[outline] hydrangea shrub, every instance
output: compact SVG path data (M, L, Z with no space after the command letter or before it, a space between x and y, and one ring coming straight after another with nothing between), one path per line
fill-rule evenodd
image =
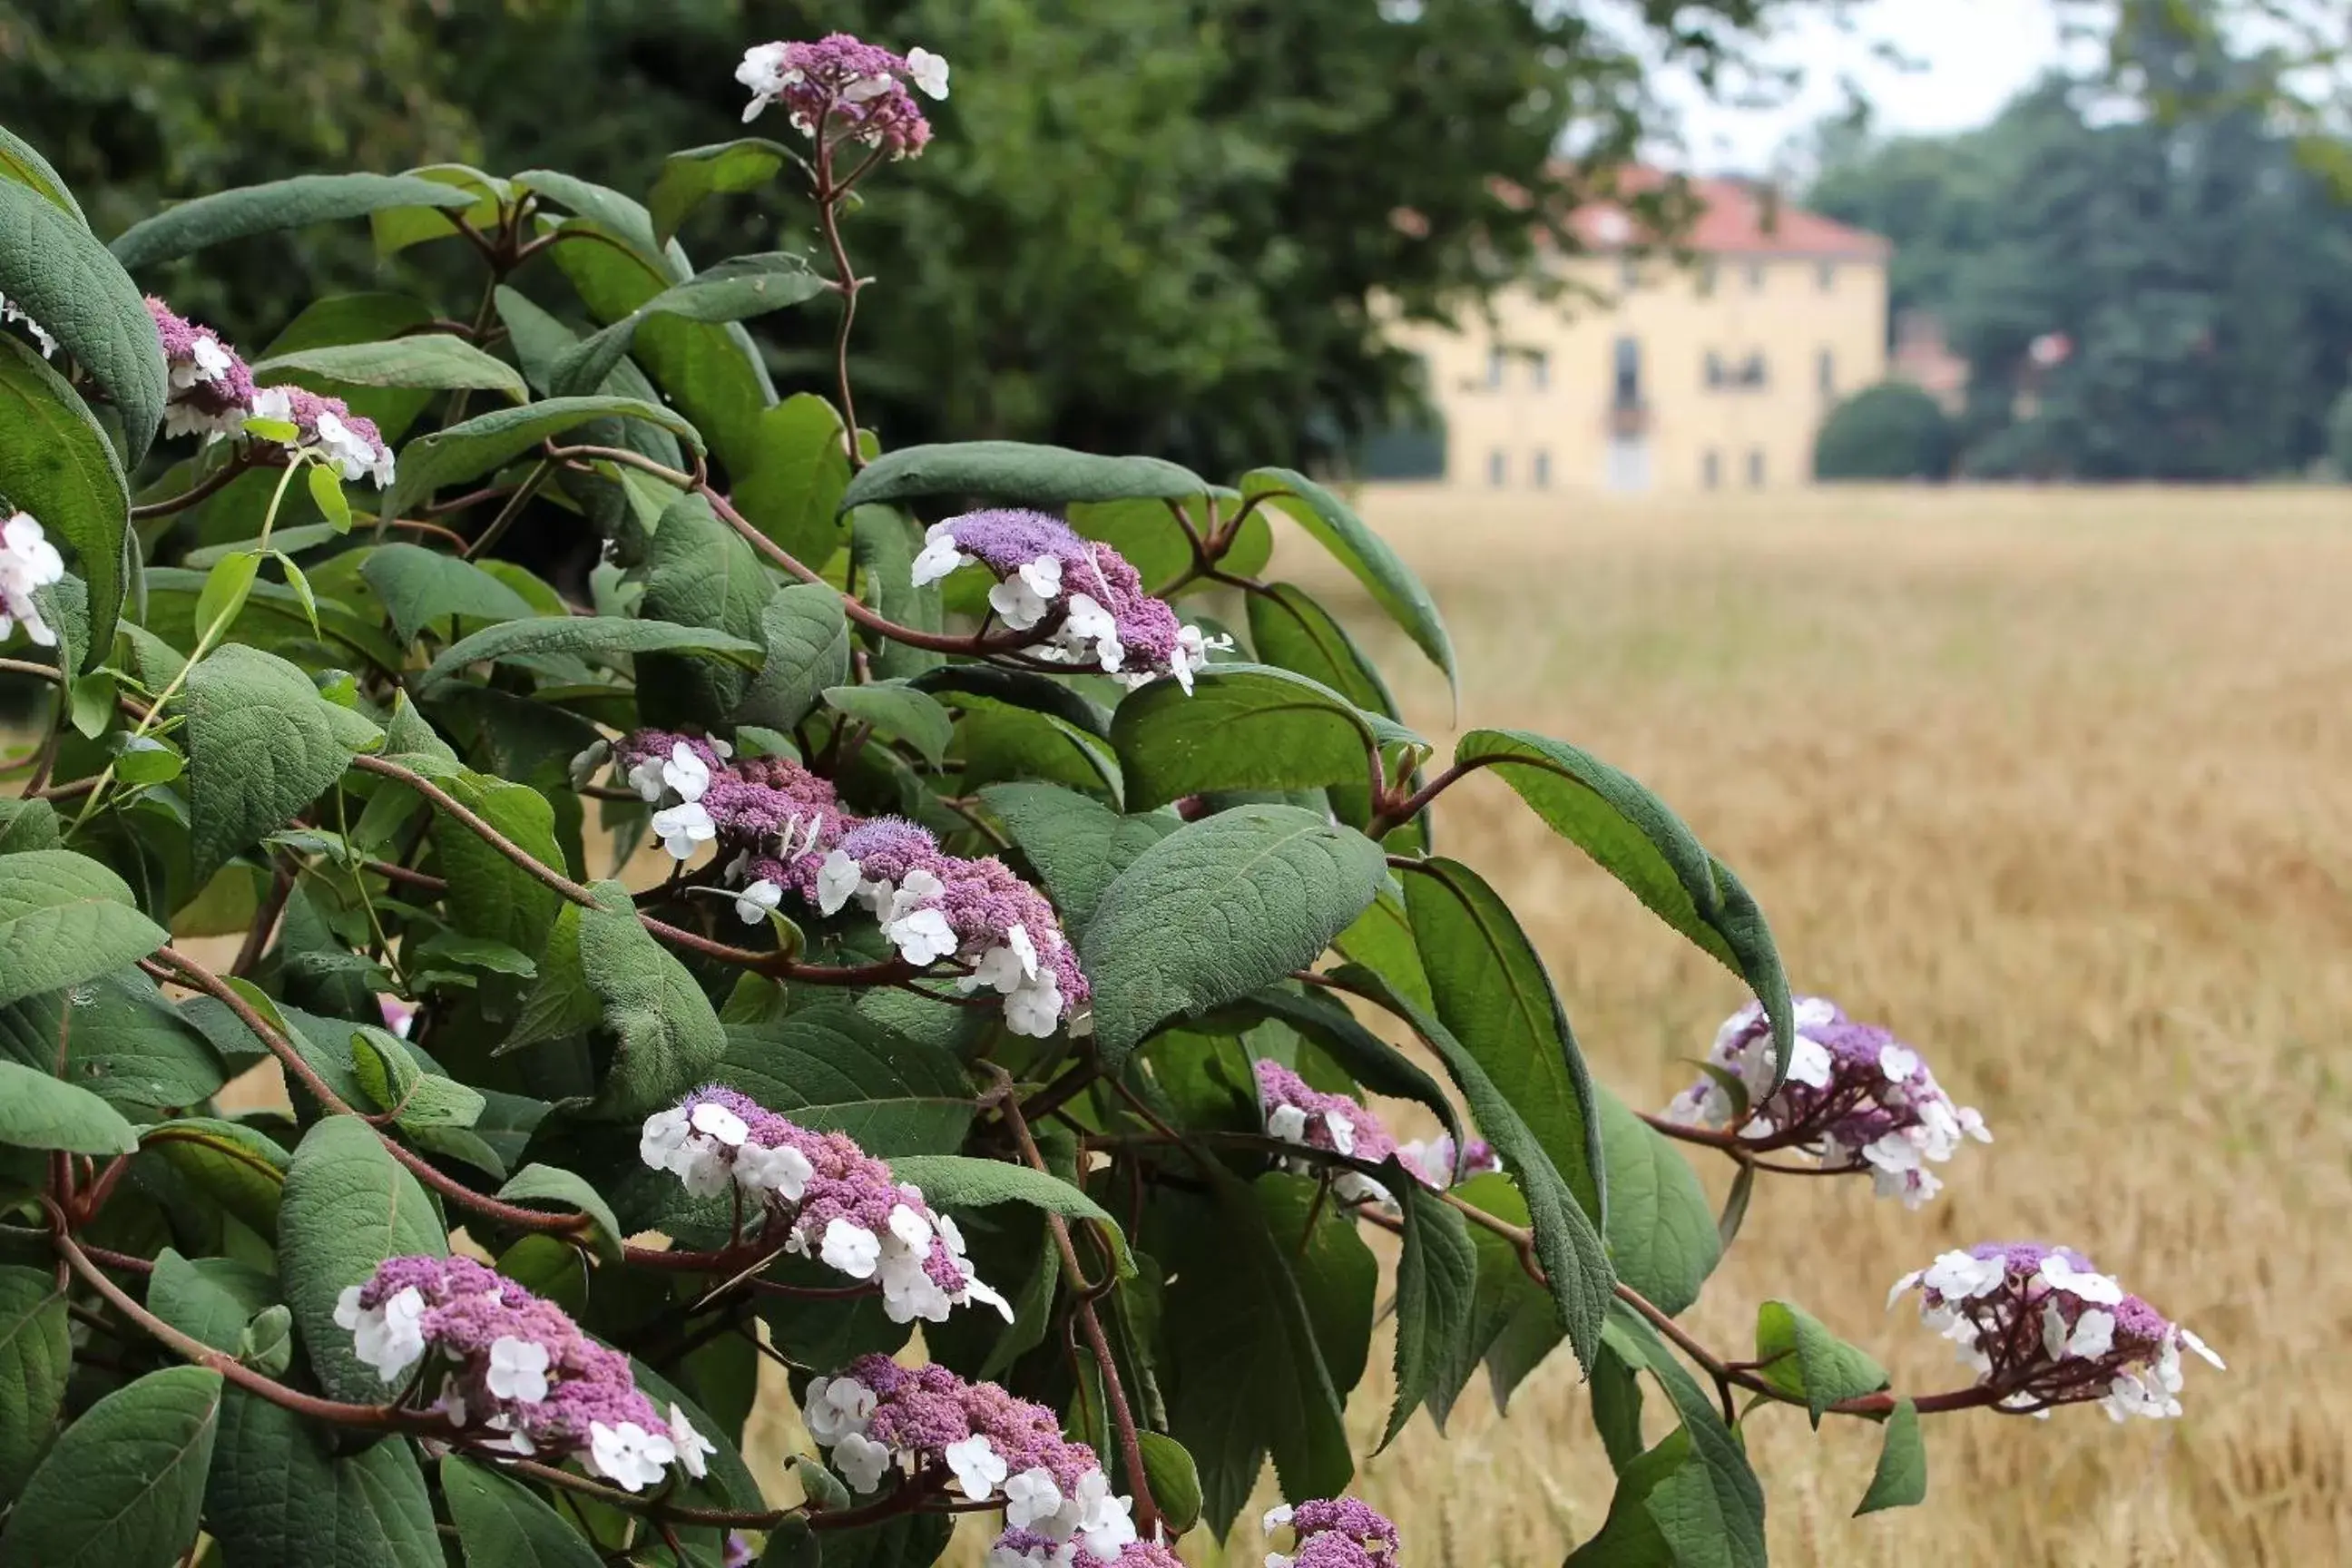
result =
M642 198L551 170L324 175L198 198L101 243L37 150L0 131L0 665L54 699L0 768L0 1561L262 1564L924 1563L975 1513L992 1568L1167 1568L1188 1536L1224 1537L1272 1462L1271 1565L1335 1568L1439 1560L1358 1498L1345 1410L1380 1314L1395 1317L1393 1436L1421 1413L1443 1422L1483 1365L1497 1398L1551 1354L1579 1363L1619 1494L1578 1563L1761 1563L1766 1501L1745 1450L1776 1405L1884 1427L1864 1510L1924 1495L1921 1415L2097 1403L2115 1417L2175 1415L2192 1334L2063 1246L1953 1248L1895 1287L1960 1353L1949 1387L1907 1390L1796 1302L1761 1303L1754 1350L1708 1347L1681 1325L1767 1174L1853 1174L1917 1208L1985 1128L1893 1033L1790 990L1765 918L1738 878L1639 783L1561 740L1474 730L1442 765L1339 615L1270 572L1268 514L1290 516L1450 679L1452 644L1431 595L1337 495L1295 471L1209 479L1169 462L988 441L891 450L856 421L850 342L863 293L844 228L858 188L930 142L949 63L840 36L746 51L747 118L776 132L674 153ZM1593 1083L1536 951L1479 872L1438 852L1432 803L1483 771L1753 993L1672 1105L1644 1115ZM469 298L383 291L301 304L275 344L248 353L149 293L164 261L311 223L366 220L388 262L432 244L479 263ZM742 322L793 308L834 312L838 347L823 392L782 389ZM771 202L781 248L697 267L673 235L708 200ZM765 1360L781 1366L808 1443L764 1488L740 1453ZM257 1065L283 1075L288 1110L226 1112L221 1090ZM1681 1149L1735 1170L1717 1215ZM1401 1143L1384 1119L1408 1101L1444 1131Z

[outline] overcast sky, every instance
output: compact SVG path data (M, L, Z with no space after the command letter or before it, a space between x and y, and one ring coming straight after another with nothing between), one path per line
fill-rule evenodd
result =
M1844 107L1849 79L1875 107L1875 124L1887 132L1940 132L1973 127L1988 121L2006 100L2064 55L2058 16L2049 0L1858 0L1847 9L1852 26L1842 31L1822 10L1800 6L1763 54L1767 61L1804 68L1803 86L1788 102L1766 109L1709 103L1695 84L1669 85L1669 96L1684 110L1686 157L1696 172L1766 172L1785 139ZM1873 44L1883 40L1924 67L1907 71L1874 56Z

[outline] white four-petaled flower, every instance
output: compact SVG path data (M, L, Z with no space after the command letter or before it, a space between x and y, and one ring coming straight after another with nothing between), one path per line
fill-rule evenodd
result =
M909 80L924 94L935 100L945 100L949 95L950 65L942 57L918 45L909 50L906 58Z

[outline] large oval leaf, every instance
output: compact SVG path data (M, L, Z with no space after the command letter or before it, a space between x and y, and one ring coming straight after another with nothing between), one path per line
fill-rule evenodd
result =
M577 1531L535 1493L491 1468L473 1464L452 1453L441 1459L441 1486L468 1568L603 1568L603 1560Z
M656 316L675 316L689 321L713 324L740 321L803 302L824 291L826 284L802 258L786 252L734 257L681 283L667 288L566 353L551 374L550 391L557 396L594 392L633 346L640 328Z
M51 1270L0 1266L0 1503L12 1500L51 1441L72 1364L66 1292Z
M383 514L392 517L411 510L441 487L473 479L494 470L546 440L597 420L614 417L646 422L680 437L702 451L702 437L682 416L658 405L632 398L601 395L547 399L485 414L415 440L401 452L394 483L383 500Z
M0 292L46 331L110 398L122 424L124 464L133 468L142 459L162 422L169 385L159 336L140 293L121 265L79 219L39 192L14 181L0 181Z
M1405 881L1408 915L1438 1017L1480 1064L1529 1126L1593 1223L1602 1225L1607 1209L1601 1142L1591 1076L1545 967L1509 908L1475 871L1459 862L1441 858L1411 863Z
M539 612L510 586L470 561L406 542L394 542L371 552L361 566L361 576L383 607L401 643L411 643L425 627L447 616L495 623L530 618Z
M188 672L184 696L192 851L200 880L264 835L285 825L342 774L359 742L382 740L372 725L325 700L299 667L247 645L232 643L218 648Z
M0 1562L51 1568L169 1568L195 1541L207 1471L214 1455L223 1389L220 1373L183 1365L152 1373L99 1400L68 1426L32 1477L0 1534Z
M517 660L558 654L604 658L655 652L689 652L722 658L752 669L759 667L766 652L761 644L708 628L645 618L584 616L540 616L502 623L471 634L446 647L424 672L419 684L426 688L473 663Z
M1268 666L1224 664L1199 671L1189 694L1174 680L1156 680L1130 693L1120 704L1111 726L1131 808L1151 807L1191 795L1220 791L1305 789L1346 782L1368 787L1375 734L1357 708L1331 689L1301 674Z
M0 1005L69 985L119 969L155 951L168 940L166 933L137 910L128 886L100 862L65 849L37 849L0 856Z
M223 1562L258 1568L323 1568L327 1565L366 1564L371 1568L443 1568L444 1560L425 1482L410 1444L397 1437L341 1451L336 1432L239 1390L228 1392L205 1496L205 1527L220 1546Z
M280 1279L312 1364L330 1396L358 1403L380 1403L394 1393L354 1352L352 1333L333 1321L341 1290L366 1281L384 1259L399 1255L447 1256L446 1234L420 1184L386 1152L376 1131L358 1117L337 1115L315 1123L297 1148L286 1181L278 1224Z
M218 1055L151 980L136 970L121 970L65 990L42 994L0 1008L0 1056L47 1071L56 1063L61 1040L65 1053L62 1078L119 1106L146 1109L195 1105L208 1099L227 1080L228 1069Z
M1607 1089L1595 1089L1599 1130L1605 1153L1610 1205L1606 1235L1618 1277L1669 1315L1677 1315L1696 1301L1720 1256L1721 1245L1715 1215L1696 1172L1671 1142L1639 1119Z
M128 1154L138 1150L138 1137L131 1123L103 1100L40 1071L12 1061L0 1061L0 1145L99 1155Z
M412 176L352 174L299 176L224 191L180 204L135 225L116 238L110 247L122 267L136 268L240 237L373 214L378 211L407 206L458 208L474 205L474 194Z
M1279 509L1293 519L1344 565L1458 689L1458 679L1450 636L1428 590L1395 552L1336 495L1305 476L1286 468L1266 468L1254 470L1241 480L1244 496Z
M775 1022L729 1027L719 1079L807 1127L846 1133L878 1157L948 1153L959 1149L974 1113L974 1098L958 1058L941 1047L919 1043L875 1024L845 1002L819 1000Z
M1097 1048L1112 1072L1156 1026L1181 1014L1193 1015L1249 994L1310 963L1373 900L1387 873L1381 850L1368 838L1298 807L1259 805L1244 806L1185 826L1144 851L1105 891L1081 942L1081 963L1092 984Z
M989 785L980 792L983 803L1002 819L1008 833L1045 882L1046 889L1070 928L1081 929L1090 921L1102 893L1139 855L1181 826L1173 813L1124 816L1091 797L1050 784L1026 781Z
M1688 827L1654 794L1625 773L1567 742L1520 731L1478 730L1464 734L1455 750L1456 768L1489 767L1506 780L1550 827L1581 848L1667 923L1743 978L1765 1006L1773 1022L1778 1062L1785 1066L1794 1044L1787 975L1763 913L1732 871L1706 851Z
M0 177L17 182L39 193L87 226L86 217L64 180L36 148L5 129L0 126Z
M1007 441L978 441L909 447L877 458L853 479L841 498L838 509L845 512L858 506L933 497L978 497L1021 506L1056 508L1070 503L1139 499L1182 499L1207 493L1208 483L1182 466L1153 458L1101 456L1057 447Z
M522 378L511 366L451 334L433 332L397 337L387 341L313 347L279 353L252 366L257 379L267 383L289 374L307 374L353 385L408 388L494 390L520 402L528 395Z
M78 651L82 668L95 668L110 651L123 590L124 542L129 527L130 495L115 449L72 387L21 341L0 334L0 494L37 521L53 542L71 548L89 592L89 633Z

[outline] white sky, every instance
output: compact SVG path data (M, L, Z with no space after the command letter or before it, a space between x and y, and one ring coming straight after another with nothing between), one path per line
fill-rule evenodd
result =
M1802 85L1787 101L1761 108L1709 102L1694 82L1669 83L1667 96L1684 113L1685 164L1697 173L1766 173L1785 140L1846 106L1848 79L1875 106L1874 124L1883 132L1936 133L1980 126L2045 68L2083 47L2062 42L2059 16L2050 0L1859 0L1845 8L1850 25L1843 31L1822 8L1798 6L1761 54L1769 64L1802 68ZM1924 68L1908 70L1874 56L1874 43L1888 44Z

